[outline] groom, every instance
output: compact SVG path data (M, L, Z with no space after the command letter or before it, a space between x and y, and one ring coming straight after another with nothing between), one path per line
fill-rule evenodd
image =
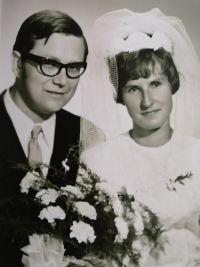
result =
M16 167L16 164L28 164L33 161L43 162L52 166L58 169L62 168L62 162L66 157L71 146L78 144L80 128L80 118L62 109L72 98L76 90L79 81L79 77L83 74L86 68L86 60L88 52L87 42L79 25L70 17L62 12L49 10L36 13L24 21L18 33L13 49L12 57L13 67L13 71L16 77L14 84L0 95L0 198L18 197L20 194L20 189L19 185L26 172ZM21 266L21 260L19 255L9 243L9 238L4 239L0 238L0 267L16 267ZM77 167L72 167L67 175L67 181L64 183L53 177L51 172L44 168L41 172L60 187L66 184L74 184L77 171Z

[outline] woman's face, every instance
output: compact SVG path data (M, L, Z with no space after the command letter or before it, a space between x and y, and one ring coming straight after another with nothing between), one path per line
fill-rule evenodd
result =
M172 108L172 89L167 77L163 75L159 64L157 64L154 71L149 78L140 78L136 80L129 80L122 89L122 95L123 101L126 106L131 117L134 123L134 128L138 128L146 130L152 130L161 128L165 125L169 124L169 119Z

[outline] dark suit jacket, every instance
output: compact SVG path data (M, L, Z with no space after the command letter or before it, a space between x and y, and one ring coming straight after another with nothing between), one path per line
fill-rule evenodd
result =
M5 92L3 92L0 97L0 202L4 198L15 197L16 199L21 196L19 184L23 177L25 176L26 172L20 169L15 168L16 164L26 164L27 160L11 120L5 108L3 100L3 96ZM80 117L72 114L64 110L61 110L56 113L56 122L54 144L53 151L50 162L50 166L60 169L62 168L61 162L66 158L69 148L73 145L77 145L79 141L80 127ZM11 238L9 234L3 238L0 234L0 267L17 267L21 266L21 254L16 250L17 244L11 242ZM77 168L75 165L69 172L66 181L59 180L52 176L52 171L48 171L48 178L59 186L63 186L67 184L74 184L77 172Z

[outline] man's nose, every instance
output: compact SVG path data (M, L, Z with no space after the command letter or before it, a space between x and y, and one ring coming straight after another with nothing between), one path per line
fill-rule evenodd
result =
M66 75L66 69L64 68L62 68L60 72L60 73L53 77L53 83L61 87L65 86L68 82L68 77Z
M149 90L145 91L147 92L143 92L142 96L141 107L142 110L145 110L152 106L154 102L153 96L151 91Z

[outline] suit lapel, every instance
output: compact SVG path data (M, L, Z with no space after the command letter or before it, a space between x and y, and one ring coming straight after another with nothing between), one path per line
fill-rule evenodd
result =
M0 95L0 112L1 116L0 123L0 166L1 164L0 171L0 197L5 196L5 197L16 196L20 194L19 186L21 179L26 175L26 171L20 168L16 168L17 164L26 164L27 160L21 145L14 127L10 118L7 112L3 101L3 97L4 93Z
M66 158L68 150L69 142L70 142L67 129L66 130L65 124L67 124L66 120L65 122L64 122L59 115L59 113L56 113L56 122L55 131L54 144L53 151L50 163L50 166L54 167L58 167L58 164L61 168L61 162Z
M62 170L64 173L64 169L62 165L62 161L67 157L70 146L77 145L79 140L80 124L80 118L62 110L61 110L56 113L56 126L55 131L54 146L52 155L50 163L50 165L58 170ZM59 186L63 186L67 184L74 184L75 182L77 171L77 166L71 166L69 172L67 172L65 179L61 181L62 180L59 181L58 177L55 177L53 171L50 169L48 173L48 178L53 182Z
M21 145L14 127L12 122L6 110L3 99L4 95L5 92L3 92L0 97L0 112L1 116L0 125L0 153L4 159L5 158L8 162L9 161L17 163L22 163L26 162L26 157Z

